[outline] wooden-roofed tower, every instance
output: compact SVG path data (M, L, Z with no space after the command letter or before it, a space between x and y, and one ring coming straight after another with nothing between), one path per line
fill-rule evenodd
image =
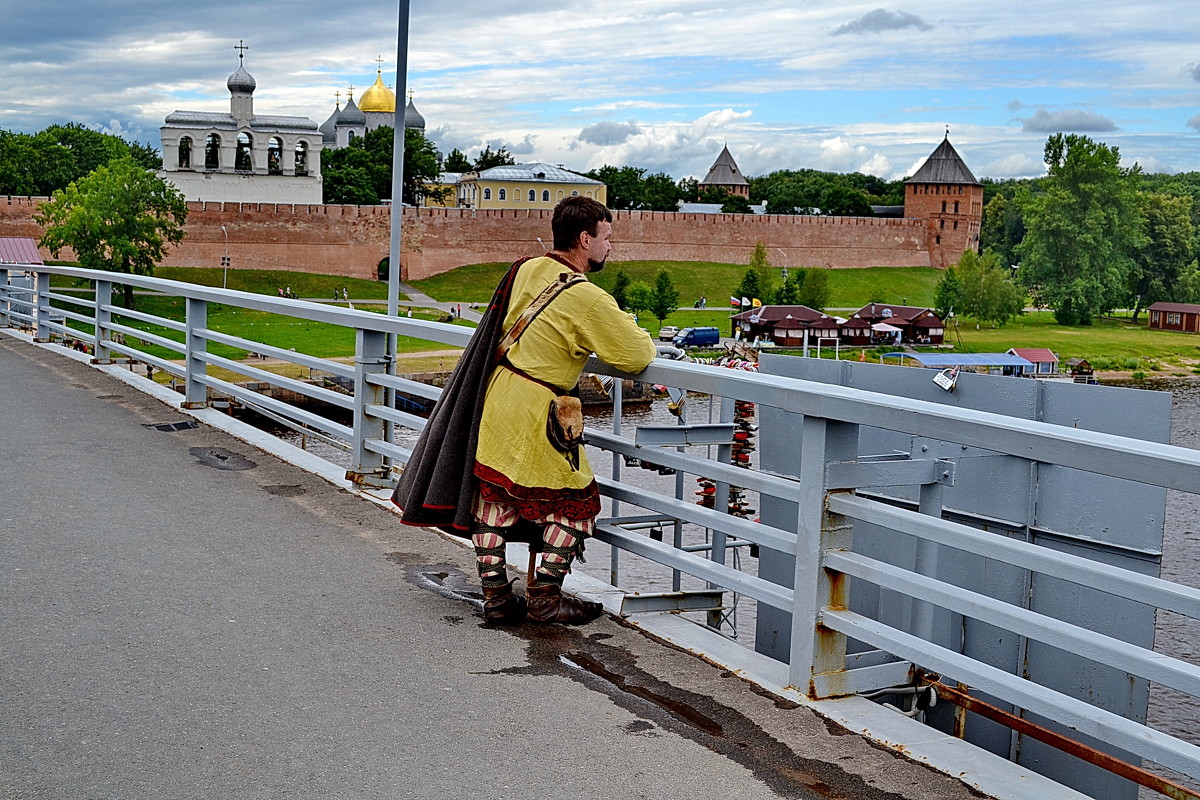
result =
M983 209L983 187L948 140L948 130L945 138L910 179L905 182L904 217L924 219L926 223L927 248L930 254L930 266L943 267L956 263L966 249L978 251Z
M726 145L723 149L703 180L699 182L698 187L700 191L710 188L718 188L723 189L732 194L749 198L750 187L748 182L739 169Z

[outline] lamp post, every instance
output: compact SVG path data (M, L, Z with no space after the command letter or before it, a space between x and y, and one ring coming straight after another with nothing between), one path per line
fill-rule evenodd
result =
M230 264L228 235L226 227L225 225L220 226L225 238L225 254L222 259L223 273L223 282L222 287L223 289L227 288L227 278L228 268Z

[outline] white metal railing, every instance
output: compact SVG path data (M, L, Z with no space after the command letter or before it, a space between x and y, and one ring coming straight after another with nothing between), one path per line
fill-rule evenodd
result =
M851 578L885 587L930 608L944 609L1058 647L1163 686L1200 698L1200 667L953 584L854 552L854 521L880 526L897 536L948 547L1200 619L1200 590L946 520L936 501L913 511L857 492L863 486L919 485L935 499L938 484L952 477L952 461L867 463L855 452L858 425L880 428L1185 492L1200 493L1200 451L959 408L826 384L661 360L637 377L641 380L787 411L802 419L804 450L788 476L741 468L693 449L645 445L620 432L620 391L615 432L588 430L591 445L614 454L614 479L599 479L603 495L637 511L600 520L596 537L618 548L791 614L790 677L793 686L816 698L873 690L910 680L916 668L941 674L1040 716L1200 780L1200 747L928 641L917 630L902 630L850 610ZM387 337L407 336L463 347L472 331L460 327L163 280L61 267L0 265L0 326L32 328L38 341L58 336L87 343L99 364L124 356L152 365L180 379L186 404L201 407L214 395L231 397L349 443L354 478L383 486L411 453L391 440L389 424L420 430L425 420L388 403L390 390L434 400L440 390L395 375ZM344 365L214 330L207 323L207 307L214 303L355 329L355 364ZM675 494L650 491L620 480L621 457L636 458L786 501L796 509L794 518L768 525L704 508ZM244 361L213 355L208 343L227 345L354 380L352 396L273 374ZM796 558L791 587L734 569L725 559L724 544L754 545ZM209 365L285 388L351 413L350 424L276 400L208 374ZM185 299L185 319L172 320L121 308L111 302L114 282ZM646 521L692 524L713 533L712 546L686 549L645 535ZM846 650L848 637L891 654L888 660L858 669ZM95 298L51 290L51 274L91 280ZM143 332L134 323L155 324L175 336ZM146 343L169 349L177 359L145 352ZM631 378L593 361L590 371ZM17 285L25 272L32 276L32 288Z

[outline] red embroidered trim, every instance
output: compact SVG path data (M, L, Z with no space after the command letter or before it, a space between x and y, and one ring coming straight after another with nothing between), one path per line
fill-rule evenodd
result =
M594 480L584 489L554 489L546 487L526 487L515 484L505 476L492 468L476 462L473 473L480 479L480 492L485 500L514 506L522 518L532 520L540 518L552 513L559 513L572 520L582 520L596 517L601 509L598 486Z

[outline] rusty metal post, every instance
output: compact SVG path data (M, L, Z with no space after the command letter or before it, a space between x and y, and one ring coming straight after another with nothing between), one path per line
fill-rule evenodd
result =
M359 328L356 333L356 347L354 395L355 399L351 451L354 455L354 464L347 472L347 478L356 484L380 487L390 485L389 472L382 454L368 449L364 444L370 440L383 440L386 433L386 425L384 419L367 414L367 405L384 405L387 399L384 387L368 384L368 375L386 373L391 360L388 354L387 334Z
M858 426L811 416L803 416L799 474L800 482L794 581L794 607L792 612L789 681L792 686L810 696L816 696L813 676L845 670L846 636L820 625L820 613L827 607L845 609L848 603L847 578L824 569L822 554L828 550L850 549L852 528L842 516L829 513L826 509L825 469L828 462L851 461L857 456Z

